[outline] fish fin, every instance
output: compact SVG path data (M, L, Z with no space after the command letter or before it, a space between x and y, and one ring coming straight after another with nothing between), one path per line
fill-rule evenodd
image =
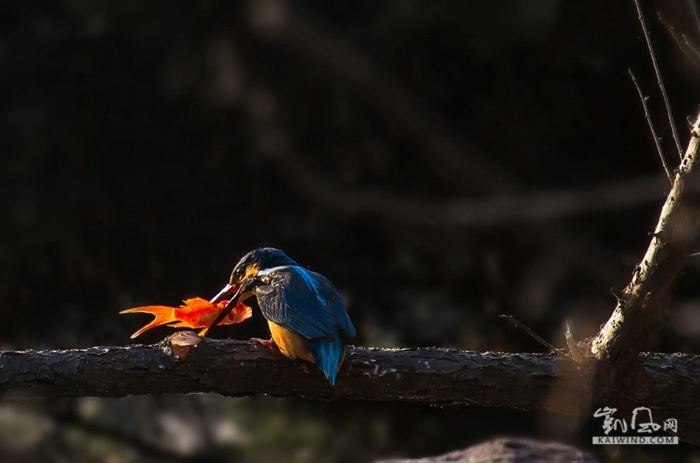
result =
M132 340L145 332L155 327L178 321L175 317L175 308L166 306L144 306L126 310L120 312L120 314L139 313L146 313L154 315L156 317L152 321L134 333L131 337Z

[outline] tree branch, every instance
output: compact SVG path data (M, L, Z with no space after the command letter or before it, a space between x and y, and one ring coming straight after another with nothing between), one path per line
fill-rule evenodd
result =
M647 204L662 199L660 176L650 176L608 183L603 185L538 192L527 194L441 200L410 199L375 190L345 190L329 187L300 159L288 151L274 159L296 190L308 200L342 214L380 217L385 220L414 225L437 228L452 227L492 227L515 223L546 221L594 211L617 210Z
M264 2L249 2L248 18L253 31L261 37L303 55L320 64L357 91L362 98L379 112L392 127L402 128L404 134L423 148L420 152L432 169L448 181L459 192L472 191L476 185L485 192L506 195L528 190L519 179L486 161L488 154L456 133L440 115L422 103L418 97L399 84L396 79L371 60L363 50L322 22L300 11L299 6L277 0ZM567 263L573 262L587 269L591 276L603 282L618 281L623 275L622 267L610 261L609 255L599 244L560 224L548 224L547 227L523 231L531 235ZM293 180L291 176L283 175L288 180Z
M251 342L204 339L181 358L172 353L171 336L158 344L66 350L3 352L0 356L0 393L16 390L52 397L74 397L89 396L120 397L133 394L216 392L226 396L244 396L263 394L281 397L294 396L325 400L349 399L358 400L420 402L438 405L471 405L504 407L513 409L589 413L588 396L594 406L613 406L621 410L642 406L654 408L654 419L677 418L679 425L679 436L691 442L700 443L700 418L695 412L700 406L699 386L700 357L688 355L641 354L639 358L646 375L630 389L613 389L594 383L595 361L579 364L547 354L480 353L436 348L408 349L350 348L336 386L330 386L313 364L300 361L292 361ZM577 386L561 388L560 378L566 378L568 383L592 388L584 395ZM586 395L584 407L571 407Z
M662 165L671 184L673 184L673 176L665 158L660 142L660 138L658 137L646 103L648 97L644 96L640 86L632 70L628 68L628 72L635 86L644 109L644 113L656 146Z
M664 20L660 13L657 13L660 21L666 28L669 32L677 44L679 48L686 56L691 63L696 67L700 68L700 63L699 59L700 55L699 56L696 51L695 55L691 54L688 50L695 51L688 41L686 37L683 35L684 43L682 43L675 31L674 27ZM689 2L693 5L693 0Z
M618 377L630 367L640 351L652 328L666 308L675 279L685 266L692 245L700 225L700 172L698 150L700 143L700 113L691 130L691 139L682 162L676 174L673 187L666 200L645 256L633 273L632 280L625 289L611 317L593 341L591 350L596 358L607 361L613 375Z
M560 463L565 462L588 463L599 463L594 457L574 447L560 443L521 438L498 438L483 442L462 450L453 451L443 455L413 459L395 459L378 461L374 463L467 463L471 462L488 463Z
M641 7L638 0L634 0L635 5L638 13L638 19L641 25L646 41L657 80L658 85L662 94L668 119L670 124L673 138L675 142L678 154L681 159L683 153L680 140L673 117L672 111L663 80L661 76L660 71L651 42L650 35L644 19Z
M688 2L693 13L693 16L695 20L696 25L698 29L699 34L700 32L700 14L694 0L688 0Z
M426 161L430 163L433 169L457 187L469 184L478 186L486 191L513 191L518 189L517 183L500 168L495 168L483 160L488 157L474 144L450 131L440 115L424 105L412 94L404 89L395 78L382 70L357 46L308 14L303 14L298 5L277 0L265 2L249 2L249 20L254 31L262 37L301 53L324 66L345 82L356 89L359 95L382 114L395 127L402 127L404 135L424 148L422 152Z

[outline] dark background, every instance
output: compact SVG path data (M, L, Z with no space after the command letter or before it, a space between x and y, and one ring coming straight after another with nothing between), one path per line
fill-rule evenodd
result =
M176 304L185 297L211 297L225 283L234 264L245 252L262 245L279 247L303 265L327 275L341 292L358 332L358 346L440 346L474 350L543 351L537 343L497 317L510 313L560 347L567 319L577 340L594 335L615 305L609 288L623 288L643 253L668 188L628 67L638 76L671 166L679 163L633 2L540 0L478 1L333 1L282 2L61 0L0 3L0 121L2 226L0 230L0 342L5 349L122 345L148 317L117 315L120 310L146 304ZM600 420L579 423L559 416L472 408L442 409L402 404L322 403L264 398L229 400L214 396L148 397L54 402L11 396L0 405L0 450L5 461L198 461L363 462L391 456L424 456L460 448L493 436L507 434L560 440L584 448L606 461L697 461L696 448L590 448L590 437L600 433ZM431 211L454 199L516 198L539 192L557 194L644 178L659 195L633 195L625 207L604 207L615 198L601 198L599 207L541 216L490 209L488 222L454 223ZM687 118L697 113L700 69L678 47L656 16L656 10L692 43L700 43L700 30L686 1L643 2L683 146L687 141ZM699 260L691 258L667 317L650 341L649 350L700 352ZM211 330L211 336L241 338L269 335L257 312L246 324ZM155 343L170 332L162 327L138 339Z

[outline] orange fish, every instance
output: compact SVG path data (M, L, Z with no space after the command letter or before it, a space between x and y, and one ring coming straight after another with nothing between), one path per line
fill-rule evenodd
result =
M137 331L131 337L132 339L157 326L166 325L173 328L203 328L209 326L229 301L224 300L217 303L212 303L199 297L183 300L184 304L179 307L161 306L145 306L124 310L119 314L136 313L148 313L155 316L154 320ZM251 317L252 309L240 301L236 306L218 325L227 325L239 323Z

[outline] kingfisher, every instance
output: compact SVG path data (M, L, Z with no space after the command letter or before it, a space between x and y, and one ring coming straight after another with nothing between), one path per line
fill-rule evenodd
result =
M282 354L293 359L301 359L314 363L324 374L331 385L335 384L337 372L345 357L347 341L355 336L356 332L337 290L326 277L318 273L305 269L279 249L267 247L253 250L244 256L234 267L228 283L210 302L215 303L229 297L229 302L214 321L198 334L203 337L209 329L223 319L238 303L255 296L263 316L267 319L271 334L271 340L251 339L269 347L277 346Z

